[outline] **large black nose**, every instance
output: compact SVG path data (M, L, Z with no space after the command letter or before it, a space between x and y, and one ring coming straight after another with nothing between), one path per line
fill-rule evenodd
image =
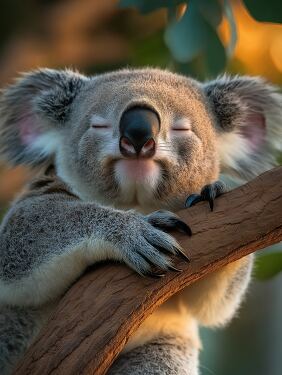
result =
M123 113L120 122L120 143L119 141L120 152L127 157L151 157L155 154L156 138L160 128L160 123L158 115L151 109L139 107L133 107Z

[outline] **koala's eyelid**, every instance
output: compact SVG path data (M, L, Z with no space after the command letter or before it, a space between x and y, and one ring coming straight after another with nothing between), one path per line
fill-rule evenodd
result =
M106 129L111 127L111 125L108 120L98 115L92 115L90 121L90 126L93 128Z
M91 126L92 128L101 129L106 129L110 128L110 125L103 125L97 124L99 125L95 124L92 124Z
M189 119L185 118L184 119L180 119L175 121L172 126L172 130L175 131L187 131L192 130L192 128L191 121Z

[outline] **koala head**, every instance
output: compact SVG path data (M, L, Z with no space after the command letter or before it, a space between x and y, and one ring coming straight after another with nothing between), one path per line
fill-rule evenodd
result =
M269 168L274 160L272 150L281 147L281 135L282 109L281 96L276 89L258 78L224 76L216 80L203 84L183 76L156 69L122 70L92 77L86 77L70 70L61 71L43 69L24 75L14 84L3 91L0 103L0 154L14 164L24 163L34 166L53 161L61 178L84 200L94 200L119 207L129 207L136 206L156 208L164 207L174 209L180 208L188 194L198 192L204 185L217 179L220 172L232 173L245 178L249 178Z

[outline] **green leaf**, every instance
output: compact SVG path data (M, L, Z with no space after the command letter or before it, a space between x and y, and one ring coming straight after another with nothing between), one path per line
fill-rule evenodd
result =
M199 15L198 9L196 2L192 0L189 4L189 8L188 9L183 16L180 21L176 21L171 23L167 28L165 35L165 40L172 54L177 61L184 63L192 60L201 52L203 48L206 43L207 35L206 26L205 28L206 23L200 13Z
M224 47L221 42L214 27L216 22L219 22L220 18L217 13L219 10L217 1L213 0L215 7L214 17L212 21L206 19L207 14L203 13L203 8L204 0L190 0L188 9L179 22L171 22L165 33L165 40L173 56L177 62L184 63L189 63L199 57L203 60L201 65L205 67L205 75L215 76L224 69L226 62L226 56Z
M149 12L163 8L175 8L180 4L187 3L187 0L120 0L119 3L119 7L124 8L131 7L135 7L139 9L141 13L149 13Z
M278 252L261 255L260 256L256 258L255 269L255 277L259 280L266 280L273 277L282 271L282 251Z
M280 0L269 0L265 1L261 0L244 0L244 2L247 8L253 17L259 21L264 22L282 23L282 1Z

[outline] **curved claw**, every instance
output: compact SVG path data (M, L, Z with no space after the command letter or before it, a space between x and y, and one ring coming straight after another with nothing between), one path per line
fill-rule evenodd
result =
M213 211L214 205L214 199L211 199L211 198L207 201L209 202L210 210Z
M175 247L175 250L177 254L178 255L183 258L186 262L190 262L190 260L186 254L185 255L184 251L177 247Z
M209 204L211 211L213 211L214 205L214 201L217 195L216 185L207 185L202 189L201 194L203 198L203 200L205 200L209 202Z
M191 229L186 223L179 219L176 219L175 222L175 227L181 232L188 234L190 236L192 235L192 231Z
M192 194L188 196L185 202L185 208L187 208L191 207L196 204L202 201L203 201L203 197L201 195L197 194Z

